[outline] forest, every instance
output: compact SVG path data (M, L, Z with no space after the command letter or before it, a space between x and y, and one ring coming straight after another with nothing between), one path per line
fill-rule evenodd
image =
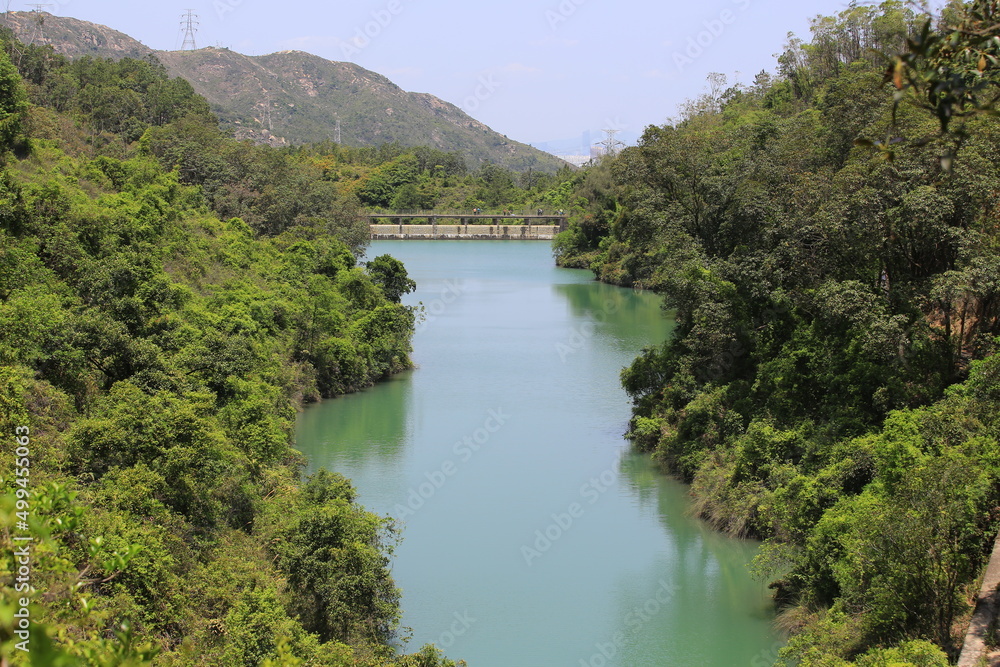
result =
M753 569L770 584L780 610L778 624L792 636L779 662L806 667L857 665L945 665L956 657L1000 520L1000 357L1000 123L997 116L1000 12L996 2L952 3L933 21L900 1L871 6L852 5L836 16L816 18L809 42L791 36L780 55L776 74L760 73L751 85L729 85L722 75L711 75L708 93L686 104L669 124L647 128L639 143L588 172L574 191L585 199L554 246L560 265L592 269L601 281L659 291L677 326L670 341L645 351L620 377L634 402L633 441L692 487L696 512L722 531L765 540Z
M0 479L0 577L0 651L6 664L39 666L104 665L380 665L443 667L455 664L430 645L407 656L397 590L388 567L399 532L390 520L361 508L350 481L325 470L301 481L302 456L291 447L295 411L304 403L357 390L410 366L410 341L419 313L399 302L414 286L401 263L388 255L360 263L369 236L356 193L336 188L315 153L280 152L237 142L222 135L204 100L154 61L66 60L46 48L19 45L9 34L0 35L0 421L9 456ZM369 165L381 157L357 150L337 164Z
M446 667L455 664L430 645L408 655L389 563L399 533L391 521L361 508L349 479L324 470L302 481L303 457L291 447L295 410L305 403L362 389L410 365L410 340L420 313L400 301L414 286L401 263L386 255L362 263L369 236L364 210L567 209L573 222L553 245L559 265L592 270L600 281L659 292L676 326L671 340L645 351L620 377L635 406L629 435L671 473L690 483L696 512L720 530L765 541L753 569L772 588L789 641L778 662L805 667L947 665L955 656L1000 521L1000 156L998 3L952 3L934 20L894 0L814 19L809 42L790 36L773 75L762 71L748 86L712 74L708 93L686 104L671 123L647 129L638 145L585 170L520 174L489 165L470 172L461 155L427 148L356 148L330 143L277 149L234 140L221 131L206 102L154 60L68 59L0 33L0 430L17 458L1 469L0 652L15 665L293 665ZM18 537L32 536L30 582L19 582ZM31 654L16 650L23 613L31 616ZM21 583L43 592L23 607Z

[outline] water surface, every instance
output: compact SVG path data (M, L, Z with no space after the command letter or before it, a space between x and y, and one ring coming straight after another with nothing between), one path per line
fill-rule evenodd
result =
M687 488L657 472L646 457L632 453L622 436L631 412L618 380L619 372L643 347L663 341L671 328L655 296L596 283L589 272L555 268L548 243L525 241L376 241L368 257L389 253L403 261L419 289L403 301L425 306L427 318L415 335L413 358L418 367L368 391L318 404L299 415L296 446L308 456L310 471L323 466L351 477L368 509L400 519L403 538L394 558L393 574L403 593L404 625L412 629L411 650L431 641L474 667L654 667L674 666L725 667L768 664L776 642L766 588L746 572L757 545L725 538L688 515Z

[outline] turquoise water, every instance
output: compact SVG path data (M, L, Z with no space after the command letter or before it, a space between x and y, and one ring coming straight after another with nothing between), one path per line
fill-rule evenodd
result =
M431 641L472 667L553 666L632 667L770 665L776 643L766 588L746 571L758 545L723 537L689 515L687 488L661 474L623 438L631 409L618 381L619 372L645 346L663 341L671 327L655 296L596 283L588 272L555 268L548 243L507 241L381 241L373 243L368 256L388 253L402 260L419 287L404 302L423 305L427 316L415 335L413 358L418 367L365 392L324 402L301 413L297 427L297 447L308 456L310 471L323 466L351 477L368 509L400 519L403 540L394 556L393 574L403 593L404 625L412 629L409 651Z

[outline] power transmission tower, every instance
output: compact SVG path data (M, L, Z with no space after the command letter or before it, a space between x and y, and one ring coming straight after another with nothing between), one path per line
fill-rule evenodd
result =
M262 119L266 120L268 131L273 131L273 125L271 117L271 112L272 102L269 95L268 95L264 104L263 109Z
M33 8L31 12L34 16L34 28L32 34L27 43L29 46L44 36L44 32L43 28L44 22L44 13L45 9L52 6L51 4L36 3L28 6Z
M182 15L181 28L185 31L185 35L181 50L196 50L195 33L197 32L197 28L200 24L197 20L198 16L195 14L193 9L187 9L186 14Z
M341 126L339 117L336 122L335 132L335 136L334 140L336 144L341 144Z
M615 139L615 135L621 130L615 129L604 129L603 131L607 135L604 141L598 142L598 144L604 148L604 154L612 157L618 154L619 150L625 147L624 143Z
M44 36L43 28L44 20L43 14L46 8L51 7L51 4L40 4L31 4L28 6L32 8L31 12L34 16L34 28L31 36L27 43L29 46Z

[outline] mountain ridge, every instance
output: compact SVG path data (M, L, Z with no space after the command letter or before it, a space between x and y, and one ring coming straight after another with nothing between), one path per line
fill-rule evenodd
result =
M463 152L471 168L490 162L518 170L555 171L567 164L563 160L494 131L453 104L428 93L407 92L385 76L349 62L332 61L300 50L286 50L254 57L225 48L210 47L185 51L163 51L151 49L132 37L108 27L70 17L61 17L42 12L7 12L0 21L10 27L21 41L51 45L55 51L68 57L157 58L172 76L185 79L209 102L222 127L240 139L279 146L336 140L338 121L344 145L371 146L394 142L409 147L424 145L441 150Z

